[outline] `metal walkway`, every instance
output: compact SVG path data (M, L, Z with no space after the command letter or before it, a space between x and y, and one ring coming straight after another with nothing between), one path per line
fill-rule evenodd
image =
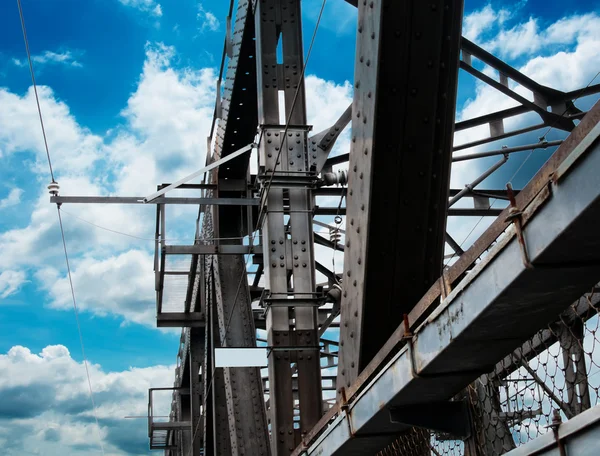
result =
M391 356L385 367L371 364L362 372L367 375L382 368L365 386L358 382L345 392L346 402L334 409L338 414L320 436L315 431L306 439L303 447L296 450L295 454L320 455L346 455L374 453L382 449L412 422L402 424L391 422L391 410L419 404L422 415L428 414L432 423L437 410L442 410L440 402L449 400L477 377L492 370L497 361L509 353L595 284L600 276L600 237L597 232L600 218L600 105L597 104L572 135L570 141L562 145L552 170L542 170L523 191L513 221L495 241L494 245L475 267L465 276L422 323L412 330L409 321L406 327L399 328L375 359L382 364Z

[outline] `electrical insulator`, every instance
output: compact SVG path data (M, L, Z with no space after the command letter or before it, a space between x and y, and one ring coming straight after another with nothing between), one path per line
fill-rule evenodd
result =
M330 227L329 229L330 241L335 244L339 244L341 241L341 234L339 230L339 228Z
M59 185L54 181L52 181L47 187L51 196L58 196L59 192Z
M338 170L337 172L333 172L323 173L323 183L325 186L340 185L345 185L347 182L347 170Z

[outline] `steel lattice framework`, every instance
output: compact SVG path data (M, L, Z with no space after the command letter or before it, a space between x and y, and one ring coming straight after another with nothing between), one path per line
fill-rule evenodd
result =
M577 101L600 92L600 83L565 92L543 86L462 36L463 0L347 0L358 9L353 102L333 126L315 134L307 124L300 0L238 0L236 10L230 9L208 155L202 184L160 185L158 194L142 200L157 206L155 264L158 326L183 327L174 386L149 392L149 444L169 456L225 455L434 454L497 455L542 433L544 424L554 430L561 451L560 420L575 417L598 403L598 389L587 378L597 361L588 345L596 340L598 299L600 195L600 104L585 112ZM514 100L514 107L466 120L455 121L458 80L461 71ZM524 188L477 189L515 153L543 149L554 152ZM199 205L194 245L169 245L165 239L167 207L171 204ZM268 373L257 367L215 367L215 348L256 348L258 328L267 332L258 341L268 349ZM447 233L448 216L497 217L468 249ZM500 160L462 190L449 188L452 164L494 156ZM315 260L315 244L345 253L343 272L337 273ZM163 389L173 395L169 420L154 419L154 396ZM140 203L141 198L56 198L54 202ZM344 128L350 127L351 149L333 157L331 151ZM165 197L172 187L200 192L197 198ZM478 139L456 145L455 134L480 130ZM341 197L339 206L317 206L316 197ZM339 327L339 341L325 337L327 328ZM549 130L565 132L566 139L548 140ZM258 156L257 172L251 173L250 149ZM329 239L313 231L313 224L329 229ZM548 374L548 363L554 363L564 379ZM512 147L500 147L498 141L516 136ZM538 132L540 141L531 141L529 132ZM317 273L327 280L318 285ZM325 221L334 216L335 227ZM510 128L519 117L519 128Z

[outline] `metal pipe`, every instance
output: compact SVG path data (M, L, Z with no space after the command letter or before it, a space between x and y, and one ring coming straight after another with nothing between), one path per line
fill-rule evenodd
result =
M497 162L471 183L466 185L465 188L460 191L449 201L448 208L452 206L466 194L470 192L478 185L504 164L509 158L506 153L503 158Z
M452 162L456 162L486 157L500 155L504 155L524 151L538 149L542 148L545 149L549 147L560 146L564 140L556 140L554 141L544 141L537 144L528 145L512 147L507 147L502 149L470 154L460 156L456 157L453 157Z

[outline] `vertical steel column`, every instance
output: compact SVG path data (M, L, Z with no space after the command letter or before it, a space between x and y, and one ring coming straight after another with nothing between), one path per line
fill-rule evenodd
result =
M286 299L291 288L296 303L292 315L290 306L270 305L267 310L266 324L268 345L272 348L269 355L269 375L272 454L283 455L291 453L300 441L301 434L311 429L321 416L321 390L316 308L312 304L315 288L314 255L312 233L312 194L306 186L291 188L276 180L281 176L302 179L309 175L309 159L306 143L307 130L304 87L301 82L303 65L300 1L262 0L257 3L255 15L259 123L262 131L259 153L264 198L262 211L266 214L262 226L265 287L274 299ZM300 417L299 429L295 430L291 363L297 361ZM284 190L289 197L290 231L286 233L284 215ZM283 138L285 127L280 125L280 109L284 112L290 127ZM284 93L285 107L279 106L279 90ZM277 50L280 38L282 62L277 62Z
M201 410L202 398L202 384L200 376L200 371L202 364L202 360L204 353L204 346L205 340L203 328L189 328L190 340L189 349L190 394L189 398L191 430L190 438L191 456L195 456L199 455L203 446L203 435L202 431L203 427Z
M205 447L205 454L213 456L227 456L232 454L228 415L227 398L223 369L214 369L214 349L221 347L220 340L219 323L217 315L216 304L216 293L213 280L211 289L209 294L212 298L209 308L209 319L210 337L209 339L210 347L207 353L207 370L208 376L205 382L206 388L210 387L209 396L207 399L207 408L210 406L210 418L212 421L212 427L206 429L206 432L211 434L210 439L213 448ZM207 409L206 413L207 419L209 411ZM209 442L209 437L206 437L206 441Z
M236 368L216 368L222 372L224 380L231 445L231 455L260 456L269 456L268 431L262 389L262 383L259 367L238 367ZM243 255L224 255L215 257L215 284L217 311L219 322L219 337L224 347L249 347L256 346L256 335L252 312L244 259Z
M177 433L177 450L175 454L178 456L186 456L191 454L191 448L192 434L193 430L191 425L190 428L182 430L183 431ZM177 391L177 396L179 417L179 421L184 421L191 422L191 412L192 412L190 396L191 388L187 394L181 394Z

